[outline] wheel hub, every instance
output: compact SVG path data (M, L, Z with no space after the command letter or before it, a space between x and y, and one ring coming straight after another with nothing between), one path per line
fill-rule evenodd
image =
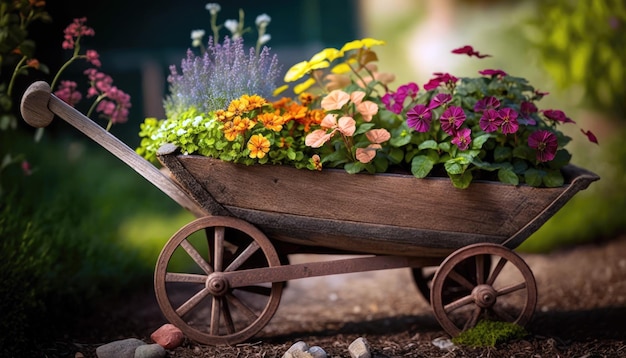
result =
M222 296L227 293L229 289L229 285L227 279L222 275L218 273L212 273L208 278L206 282L206 287L213 296Z
M497 297L497 293L495 289L490 285L481 284L475 287L472 292L472 295L476 304L482 308L487 308L491 307L496 303Z

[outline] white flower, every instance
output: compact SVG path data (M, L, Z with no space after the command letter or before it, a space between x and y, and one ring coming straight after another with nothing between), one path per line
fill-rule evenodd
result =
M194 30L191 32L192 46L193 47L200 47L202 44L202 38L203 38L205 34L205 30L200 29L198 30Z
M176 136L181 136L187 133L187 131L185 129L181 128L179 129L178 129L176 133L178 135Z
M265 27L270 23L271 19L272 18L268 15L264 13L265 14L258 15L255 21L257 27Z
M264 34L258 39L258 43L259 45L263 45L270 41L271 39L271 35L269 34Z
M206 10L210 11L211 15L215 15L221 10L221 6L219 4L215 3L207 3L205 6Z
M238 31L238 27L239 25L237 20L230 19L225 21L224 26L234 35L236 35Z
M193 119L193 124L191 125L195 127L199 126L203 119L201 116L197 116Z

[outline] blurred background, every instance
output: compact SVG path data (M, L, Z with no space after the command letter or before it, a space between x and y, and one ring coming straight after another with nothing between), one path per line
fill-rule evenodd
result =
M171 235L194 218L121 162L61 120L54 121L39 141L34 141L35 130L23 123L18 111L20 95L35 80L51 81L51 77L72 54L61 48L64 28L75 18L87 17L87 25L95 29L96 36L82 39L82 47L100 52L103 72L112 76L115 84L133 97L129 122L113 126L111 132L134 149L139 143L139 126L146 117L162 117L170 65L179 65L191 43L190 32L198 28L210 32L210 16L203 1L148 0L92 2L76 0L55 1L1 0L0 29L1 58L0 89L0 217L0 303L3 335L0 347L15 347L41 336L41 342L64 331L76 318L89 311L99 300L132 293L134 289L151 289L151 276L159 251ZM573 199L543 227L518 249L527 252L547 252L579 244L614 239L626 230L626 147L622 144L625 131L626 6L622 0L577 1L573 0L514 1L510 0L337 0L275 1L230 0L221 4L218 22L237 18L240 7L246 11L246 25L254 27L255 16L266 12L272 19L267 32L273 37L268 45L279 58L284 70L326 47L339 47L355 38L370 37L385 40L387 45L377 48L379 70L397 74L392 89L411 80L424 85L434 72L448 72L458 76L475 76L478 70L490 68L528 79L536 88L551 93L540 102L540 109L562 108L581 127L595 132L600 145L590 144L576 126L562 128L574 139L570 146L574 163L597 173L603 178ZM51 75L32 69L17 77L11 94L6 88L19 58L12 51L23 39L33 41L33 56L49 67ZM15 6L35 6L46 11L50 21L35 21L22 32L12 20ZM493 56L479 60L449 53L452 49L466 45ZM64 77L88 86L82 76L85 64L77 63L69 67ZM254 47L255 33L243 37Z

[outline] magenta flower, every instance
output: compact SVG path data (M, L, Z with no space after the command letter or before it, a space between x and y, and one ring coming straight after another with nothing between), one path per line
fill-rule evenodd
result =
M451 101L452 100L452 96L450 94L446 93L439 93L432 98L429 104L429 109L434 109Z
M441 84L455 84L458 80L459 79L447 73L442 73L438 72L433 74L437 77L432 79L426 84L423 86L426 91L431 90L436 88Z
M500 105L500 101L496 98L492 96L488 96L478 100L474 106L474 111L477 112L482 112L488 109L497 109Z
M396 114L400 114L402 112L403 108L403 100L402 102L398 102L396 97L393 93L389 92L387 93L381 97L381 102L385 105L386 109Z
M412 128L419 132L429 132L430 126L432 115L430 110L426 106L422 104L418 104L407 112L407 125Z
M550 131L546 130L539 130L534 132L530 135L528 139L528 143L529 147L536 150L536 158L538 162L547 162L553 160L556 154L558 147L558 141L556 135Z
M466 116L462 108L457 106L451 106L442 113L440 118L441 126L442 130L451 135L454 135L461 126L465 120Z
M536 125L536 120L531 115L538 112L538 110L534 103L527 101L525 101L521 103L520 108L520 114L522 118L517 120L521 123L519 124L530 125Z
M567 117L563 111L559 110L544 110L543 112L546 118L550 119L557 122L566 123L574 123L576 122Z
M471 130L468 128L463 128L456 132L456 133L454 137L451 142L456 145L459 149L463 151L468 149L471 142Z
M413 82L411 82L404 85L402 85L398 88L396 92L396 96L401 96L397 98L401 98L403 103L406 97L410 97L413 99L416 97L419 90L419 88L417 84Z
M453 50L452 49L452 53L457 54L465 54L471 57L471 56L475 56L479 58L490 57L491 55L484 54L480 54L479 52L474 50L472 46L467 45Z
M73 107L82 99L82 94L76 90L77 86L76 82L64 80L60 82L59 88L54 94L60 99L68 104Z
M484 69L486 70L479 71L479 74L487 76L496 76L503 77L507 75L507 73L501 70L497 69Z
M598 141L596 136L589 130L586 131L581 128L582 129L580 129L583 134L586 135L589 141L594 143L598 144Z
M487 133L495 132L499 128L502 123L502 121L498 113L495 109L488 109L484 111L482 116L479 121L479 125L481 129Z
M502 122L501 125L503 135L504 134L511 134L517 132L518 128L519 128L519 124L517 120L518 114L516 111L511 108L505 108L498 111L498 114Z
M91 28L83 24L87 21L86 17L81 18L75 18L71 24L64 30L64 40L62 44L62 49L74 49L77 39L83 36L95 36L95 31Z

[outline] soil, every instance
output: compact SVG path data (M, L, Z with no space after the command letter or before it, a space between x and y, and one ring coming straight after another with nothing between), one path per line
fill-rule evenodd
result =
M548 254L521 254L534 273L538 288L538 301L534 316L526 328L531 333L527 338L487 348L458 347L451 350L442 350L431 343L438 337L449 338L437 322L428 302L421 296L415 286L409 268L312 278L290 281L283 294L280 306L270 323L256 336L245 344L215 347L200 345L188 340L180 347L168 352L168 357L280 357L294 343L301 340L312 346L320 346L332 357L349 357L348 345L359 337L366 337L374 357L626 357L626 235L612 240L573 247ZM118 302L109 302L96 313L77 322L77 333L67 334L46 356L60 355L94 357L96 346L116 340L135 337L151 343L150 334L166 322L150 287L129 294ZM304 258L297 255L289 258L293 263Z

